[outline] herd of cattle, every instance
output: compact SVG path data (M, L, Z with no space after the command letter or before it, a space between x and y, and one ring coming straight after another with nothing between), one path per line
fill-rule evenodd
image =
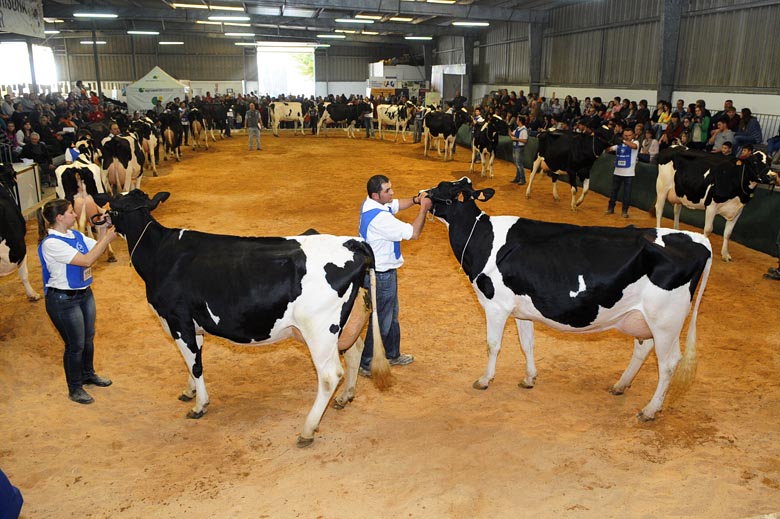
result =
M486 390L493 378L506 319L515 318L527 370L520 387L532 388L536 380L533 321L567 332L593 332L616 329L634 338L634 354L628 367L610 391L620 395L627 389L652 349L658 358L658 386L639 416L642 421L655 418L672 383L689 384L695 369L696 318L712 264L712 250L708 237L716 213L728 219L721 256L729 261L728 237L757 183L773 181L766 155L759 151L743 160L697 152L676 146L661 154L657 187L657 228L575 226L507 216L489 216L475 205L494 196L494 189L475 189L468 178L442 183L426 191L433 202L430 213L447 225L453 253L472 284L487 317L488 364L473 387ZM345 373L338 356L343 351L346 361L346 384L334 405L341 409L354 398L364 325L371 314L378 331L373 289L374 261L372 249L360 238L309 233L305 236L249 238L165 228L150 213L170 195L162 192L150 198L138 188L145 163L155 172L154 151L160 139L177 159L181 128L173 118L160 117L159 124L144 118L128 125L125 134L84 139L78 143L82 154L75 163L58 169L58 196L71 200L80 212L79 228L89 231L91 218L102 213L126 239L133 266L147 284L147 298L188 365L188 386L179 399L196 401L189 418L201 418L209 402L203 377L202 350L205 332L245 344L265 344L292 337L307 343L317 372L319 390L299 436L298 446L310 445L327 405ZM592 165L610 143L606 128L597 127L587 134L560 132L542 134L526 195L530 196L534 174L545 169L553 173L554 197L556 174L568 174L572 188L572 209L583 202ZM17 268L30 301L40 298L27 281L25 224L13 194L13 171L6 167L0 176L0 276ZM451 156L459 127L471 121L465 109L452 114L431 110L424 115L425 154L436 137L444 144L444 158ZM479 153L484 175L491 176L498 139L509 130L502 119L491 116L473 135L471 167ZM675 229L679 228L679 205L707 210L704 234L661 228L661 212L667 200L675 205ZM367 106L332 104L323 107L318 124L345 123L350 137ZM409 105L379 105L379 128L394 126L402 134L415 109ZM305 105L281 102L271 105L275 133L281 121L296 121L302 128ZM373 338L378 349L372 365L373 381L381 388L391 383L380 337ZM191 120L195 146L211 127L205 110L197 109ZM680 335L690 314L684 355L680 351ZM583 183L583 193L576 199L577 179Z

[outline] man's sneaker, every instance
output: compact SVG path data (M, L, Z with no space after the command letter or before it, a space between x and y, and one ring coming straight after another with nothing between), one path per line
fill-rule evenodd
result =
M69 393L69 398L73 401L82 404L90 404L94 402L94 400L87 392L82 389L84 388L79 388L74 390Z
M772 267L770 267L767 271L768 274L780 274L780 269Z
M409 354L400 354L398 358L393 359L389 359L389 364L392 366L401 366L411 364L414 360L413 355Z
M372 376L370 370L362 367L359 367L359 372L358 370L359 375L367 378L371 378Z
M763 277L767 279L776 280L780 281L780 271L776 270L772 272L764 274Z
M111 380L100 376L96 374L84 379L83 384L89 384L94 385L100 387L107 387L113 384Z
M609 210L609 209L604 212L604 215L612 215L614 214L614 210Z

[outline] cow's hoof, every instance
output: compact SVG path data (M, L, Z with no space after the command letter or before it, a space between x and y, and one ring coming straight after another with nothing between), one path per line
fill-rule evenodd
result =
M303 448L308 447L314 442L314 438L305 438L301 436L299 436L297 440L296 444L298 448Z
M28 301L33 302L35 302L41 299L41 296L37 293L31 296L28 296Z
M732 260L733 259L729 256L723 256L722 259L723 262L731 262Z
M334 399L333 405L334 409L341 410L345 408L348 404L352 402L354 397L343 398L338 398Z
M112 254L111 253L108 257L107 261L110 263L112 263L117 262L117 258Z
M490 384L482 384L480 380L478 378L472 385L473 388L479 390L484 390L488 389L489 385Z
M535 378L532 383L528 383L525 379L523 380L522 380L518 383L518 387L525 389L533 389L535 386Z
M190 419L199 419L205 415L207 410L204 405L204 407L201 411L197 412L190 410L187 414L187 418Z
M644 413L644 411L640 411L637 415L638 422L639 421L644 423L647 422L654 421L655 417L653 416L649 416Z
M608 390L610 394L617 396L623 395L625 390L625 388L618 388L617 385L612 385Z
M178 396L178 399L183 402L188 402L193 400L194 396L190 396L183 392Z

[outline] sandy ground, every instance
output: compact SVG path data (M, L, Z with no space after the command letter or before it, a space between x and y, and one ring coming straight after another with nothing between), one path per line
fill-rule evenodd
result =
M327 410L313 446L299 450L294 443L315 395L315 372L305 346L289 341L266 347L242 347L214 337L206 338L204 367L212 404L203 420L185 420L188 405L176 400L187 378L184 362L146 303L143 283L129 264L124 240L115 241L119 263L98 262L93 286L98 306L96 365L100 374L114 379L111 388L89 388L97 401L88 407L69 402L62 367L62 344L41 303L28 303L16 276L0 278L0 466L25 494L24 518L531 518L739 518L780 511L780 359L777 302L780 283L762 280L762 273L776 262L769 256L732 243L733 263L715 262L699 316L698 375L690 392L666 408L653 423L639 423L634 415L649 401L658 379L652 354L624 397L608 394L633 352L631 338L616 333L565 335L537 325L537 388L519 389L525 366L514 324L508 322L495 380L487 392L471 389L486 363L485 317L448 244L445 225L428 221L421 241L404 243L405 265L400 271L402 350L417 357L412 365L394 368L395 386L383 394L361 377L356 400L344 411ZM454 163L423 157L422 145L347 139L339 129L323 137L263 134L263 151L247 151L245 135L214 143L208 151L185 151L182 163L163 163L158 178L144 178L145 192L171 191L172 197L153 214L165 226L241 235L293 235L312 227L326 233L355 235L366 179L375 172L390 175L398 197L468 174L468 152L459 148ZM591 193L578 213L570 213L567 200L553 203L549 179L540 180L530 201L511 183L513 165L497 162L494 180L471 175L477 186L496 188L496 196L483 207L487 212L582 224L652 226L654 220L634 209L629 220L603 216L606 199ZM41 283L32 221L28 228L31 278L36 289ZM721 237L713 236L713 249L720 251ZM401 216L411 222L415 211Z

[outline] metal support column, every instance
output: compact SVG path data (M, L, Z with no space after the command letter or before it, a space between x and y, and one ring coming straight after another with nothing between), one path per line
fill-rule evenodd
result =
M543 85L541 80L542 72L542 54L543 34L544 24L537 22L531 22L529 25L529 48L530 54L529 87L529 93L534 93L539 94Z
M31 77L31 94L37 95L39 92L35 71L35 67L33 53L32 43L30 38L27 38L26 40L28 55L29 65Z
M463 36L463 51L465 66L465 72L461 83L461 94L467 98L467 104L474 104L472 88L472 80L474 56L474 48L475 38L472 36Z
M425 43L423 47L424 71L425 79L428 83L429 88L432 78L433 54L433 43Z
M97 48L97 40L95 28L93 22L92 33L92 40L93 54L95 70L97 86L97 90L98 98L102 103L102 94L100 72L99 62Z
M657 92L657 98L670 101L675 87L675 72L679 39L679 33L682 11L682 0L663 0L660 21L661 42L660 65Z

